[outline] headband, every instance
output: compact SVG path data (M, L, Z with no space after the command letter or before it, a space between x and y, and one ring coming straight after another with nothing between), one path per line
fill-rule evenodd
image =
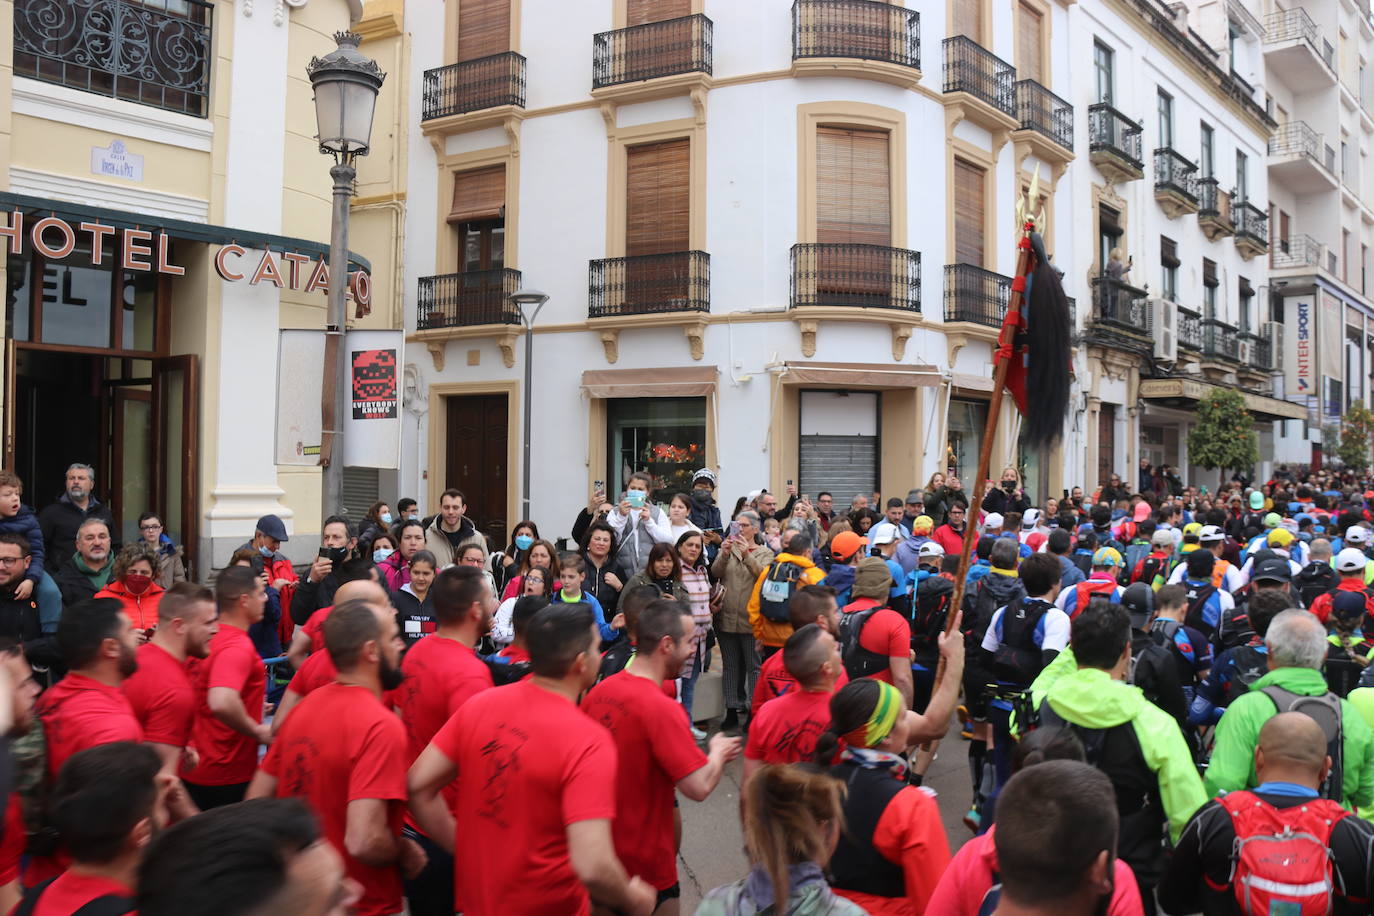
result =
M870 748L883 741L891 732L905 705L900 692L892 685L882 681L875 681L879 687L879 697L874 709L866 723L843 736L846 745Z

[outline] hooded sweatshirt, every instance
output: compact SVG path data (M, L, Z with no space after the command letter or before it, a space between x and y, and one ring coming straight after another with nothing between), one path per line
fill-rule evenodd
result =
M790 623L772 621L763 616L760 609L760 591L764 578L769 574L766 568L754 582L747 608L749 618L755 637L766 646L781 647L793 631ZM775 564L791 563L801 567L795 587L818 584L826 577L824 571L817 567L809 557L797 556L784 552L777 555Z

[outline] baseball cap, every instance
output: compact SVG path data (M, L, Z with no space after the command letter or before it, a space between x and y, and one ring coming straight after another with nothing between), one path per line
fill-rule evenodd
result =
M258 519L255 526L255 530L269 537L281 542L288 542L289 538L283 522L279 517L273 514L267 514Z
M1366 610L1366 595L1362 592L1338 591L1332 595L1331 615L1344 620L1358 619L1363 616Z
M984 521L984 530L997 529L1001 528L1004 523L1004 519L1002 515L994 512L987 515Z
M1348 573L1362 571L1366 568L1367 560L1363 552L1357 549L1348 547L1341 550L1336 557L1335 566L1338 572Z
M1154 532L1151 539L1151 545L1155 547L1160 547L1171 548L1174 543L1170 529L1159 529Z
M699 480L708 480L714 488L717 482L717 478L714 472L707 468L702 468L693 473L692 482L694 484Z
M1183 535L1185 540L1191 540L1196 541L1201 533L1202 526L1199 522L1191 522L1183 527Z
M830 543L832 557L842 560L848 560L866 543L866 539L851 531L845 531L837 535Z
M1133 516L1133 520L1138 523L1143 521L1149 518L1152 511L1149 503L1142 501L1136 504Z
M1281 517L1276 513L1270 512L1263 517L1262 521L1264 528L1274 528L1278 527L1281 521Z
M899 540L899 530L897 526L887 522L883 522L873 526L868 533L869 543L875 546L884 545Z
M1255 581L1274 581L1286 583L1291 580L1291 568L1288 561L1280 557L1269 557L1257 564L1251 579Z
M1035 527L1041 519L1041 511L1035 508L1031 508L1026 510L1023 516L1022 525L1022 529L1030 529Z
M924 515L920 515L913 520L912 525L913 533L919 531L924 531L928 532L933 529L934 523L931 517Z
M1122 555L1115 548L1109 547L1104 547L1097 550L1093 555L1091 565L1095 567L1118 567L1123 565Z
M1251 492L1249 498L1249 505L1251 509L1257 511L1264 508L1265 497L1262 492L1257 490Z
M1225 536L1219 527L1210 525L1201 528L1199 534L1199 539L1200 543L1213 543L1223 541Z
M931 540L921 545L918 551L918 558L937 557L942 557L946 554L944 548L936 541Z
M1269 532L1267 539L1267 544L1272 547L1287 548L1295 539L1293 533L1283 528L1277 528Z
M1121 603L1127 610L1133 627L1141 628L1148 622L1153 610L1154 596L1153 588L1149 584L1142 582L1137 582L1127 587L1122 594Z
M761 489L756 489L749 491L746 498L748 502L754 502L764 491Z
M1370 541L1370 530L1360 525L1355 525L1348 528L1345 537L1345 542L1352 544L1368 544Z

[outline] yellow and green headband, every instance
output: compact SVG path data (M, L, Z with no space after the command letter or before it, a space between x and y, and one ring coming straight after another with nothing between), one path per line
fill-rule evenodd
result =
M879 688L879 697L874 709L866 723L844 736L845 742L852 746L870 748L880 743L891 733L905 705L901 693L892 685L882 681L876 681Z

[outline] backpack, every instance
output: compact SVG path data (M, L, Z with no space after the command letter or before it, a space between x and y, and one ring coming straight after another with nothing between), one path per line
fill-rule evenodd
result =
M1089 579L1075 585L1076 599L1071 619L1075 618L1084 611L1095 596L1108 597L1117 586L1115 580L1101 580Z
M790 623L790 602L802 572L802 566L788 562L775 562L765 571L759 592L759 606L761 615L767 620L774 623Z
M1002 637L993 655L992 673L998 680L1027 687L1033 682L1043 668L1041 650L1035 641L1035 631L1051 606L1042 601L1032 602L1026 599L1016 599L1004 609L1002 620Z
M1248 645L1232 648L1230 657L1233 675L1223 686L1222 707L1228 707L1238 697L1249 691L1250 685L1268 672L1267 659L1267 651L1262 651L1264 647Z
M483 656L479 656L490 672L493 682L493 686L503 686L516 683L522 679L531 672L531 662L510 662L493 654Z
M1339 585L1339 574L1327 563L1313 561L1307 564L1298 574L1295 581L1299 594L1305 607L1311 608L1316 599L1322 595L1332 592Z
M1136 570L1127 584L1142 582L1153 587L1153 582L1156 576L1164 574L1170 557L1161 557L1148 555L1140 561Z
M47 776L47 750L44 721L39 715L33 715L28 733L10 740L11 761L14 769L13 788L19 794L27 838L25 852L32 856L47 856L53 854L59 846L60 840L56 827L52 824L48 802L51 789Z
M1185 616L1185 624L1209 636L1219 628L1220 621L1215 625L1209 624L1204 620L1203 613L1206 603L1218 590L1209 583L1200 586L1189 584L1185 576L1184 584L1187 588L1187 608Z
M864 648L860 644L862 629L874 614L887 608L881 605L859 611L842 611L839 615L838 632L837 637L842 658L846 671L851 679L867 677L889 669L889 657Z
M938 638L944 632L954 590L954 582L948 574L942 573L929 577L919 584L914 593L911 631L913 648L918 663L926 664L938 658Z
M1327 778L1319 790L1322 797L1339 803L1343 796L1343 735L1342 704L1340 698L1330 691L1318 696L1296 694L1274 684L1261 689L1264 694L1270 698L1279 712L1300 712L1312 719L1320 725L1327 739L1327 752L1332 762Z
M1265 916L1282 913L1286 916L1325 916L1331 912L1334 887L1329 840L1336 824L1349 813L1334 801L1319 799L1279 810L1250 791L1239 790L1222 796L1217 802L1229 814L1236 835L1231 855L1230 882L1239 912L1249 916Z
M136 904L135 899L115 895L104 895L92 900L72 913L72 916L123 916L135 912ZM32 916L42 895L57 878L52 878L28 889L13 912L13 916Z

